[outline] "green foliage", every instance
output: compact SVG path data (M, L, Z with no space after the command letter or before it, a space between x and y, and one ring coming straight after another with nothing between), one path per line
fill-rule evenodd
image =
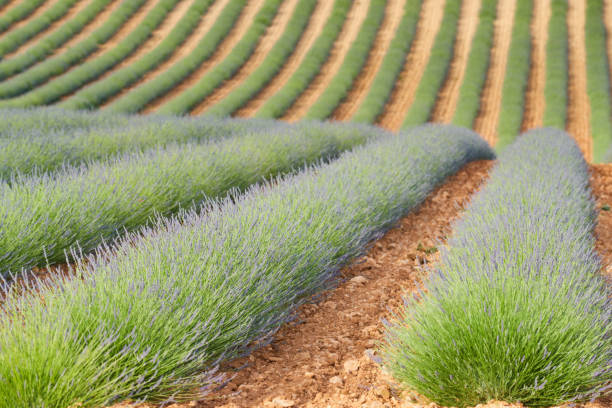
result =
M30 69L10 79L0 83L0 99L4 99L17 96L29 91L53 77L64 73L67 69L83 60L89 55L98 49L99 45L110 39L129 18L144 4L145 0L133 0L122 2L120 6L114 11L106 23L96 30L87 38L69 49L65 52L50 58L36 65Z
M525 103L525 93L527 88L531 58L530 54L531 50L530 22L533 11L533 0L525 0L517 2L512 31L512 40L509 51L504 81L497 133L498 139L496 149L501 150L507 145L520 133Z
M368 243L425 199L432 189L468 161L493 156L486 143L469 130L430 125L405 134L385 136L330 163L310 168L296 175L252 188L244 195L209 204L198 214L191 212L124 240L112 253L104 250L78 268L79 279L43 283L37 295L17 297L10 293L0 313L0 406L19 408L65 408L69 406L100 407L128 399L158 402L198 398L214 385L216 364L243 354L278 329L310 295L328 287L342 265L363 252ZM285 161L306 145L321 143L326 137L314 142L312 135L298 133L265 141L253 137L244 153L266 155L271 149L288 153L275 158ZM343 135L345 145L354 139L354 130ZM328 128L311 124L301 129L308 133L315 127ZM369 128L370 135L381 134L374 128ZM253 143L260 144L262 149L254 149Z
M104 109L111 112L122 112L135 113L140 111L148 104L166 93L195 71L206 60L213 54L219 44L229 32L234 25L245 5L247 0L231 0L225 7L217 19L213 26L198 44L195 50L168 69L164 74L142 84L116 100Z
M497 0L483 0L479 14L479 23L472 41L468 61L459 93L458 104L451 122L459 126L472 127L480 107L480 98L486 79L494 33L494 24L496 13Z
M260 91L263 87L267 85L282 68L285 63L294 50L300 39L307 25L316 4L315 0L300 0L286 28L281 37L267 55L262 64L228 95L222 100L208 109L205 114L215 116L228 116L243 106Z
M363 22L358 35L345 57L341 66L327 87L319 98L311 107L305 115L305 119L323 119L328 118L347 95L359 73L360 73L366 62L371 50L378 31L384 18L386 1L382 0L374 0L369 4L368 14Z
M3 10L2 14L0 17L0 33L5 31L11 27L15 23L26 18L30 14L38 7L43 4L44 0L29 0L27 1L23 1L7 10Z
M389 47L378 72L365 98L355 114L350 120L363 123L374 123L378 117L382 113L386 103L389 99L396 81L402 70L415 33L422 1L423 0L407 0L405 4L404 14L396 33Z
M587 90L589 98L591 116L590 120L591 134L593 141L593 162L599 162L604 161L607 150L612 146L612 109L610 73L610 62L607 57L606 46L606 34L603 19L603 0L588 0L586 4L586 22L585 26L586 48L587 82Z
M550 126L564 129L566 122L568 99L568 37L566 19L568 4L567 0L551 0L551 16L549 22L548 39L546 47L546 72L545 95L545 109L543 121L544 126Z
M461 1L447 1L444 11L444 16L430 55L429 61L419 84L412 104L402 124L402 128L413 126L427 122L430 118L432 112L436 103L438 94L443 84L452 59L455 39L457 31L460 13Z
M139 80L148 72L169 58L173 53L188 37L197 27L202 17L214 0L201 0L192 4L190 8L159 45L133 63L112 73L108 76L82 89L57 105L66 109L73 109L96 108L123 90Z
M328 58L334 43L340 32L349 10L351 6L351 0L335 0L331 15L327 20L320 34L308 52L298 68L284 86L266 101L256 113L255 117L266 118L277 118L283 115L306 89L319 72L322 66Z
M234 47L231 53L221 62L216 65L209 71L201 77L199 81L174 98L162 105L157 111L157 113L164 114L182 114L189 113L196 105L202 101L216 89L224 81L230 78L239 70L252 54L256 47L260 37L264 34L267 28L271 23L278 10L281 0L266 0L249 29Z

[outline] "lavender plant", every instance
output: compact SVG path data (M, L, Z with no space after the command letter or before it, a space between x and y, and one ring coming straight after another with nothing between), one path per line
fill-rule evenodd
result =
M125 230L133 230L146 224L156 214L165 216L208 199L225 195L231 189L243 189L266 178L291 171L305 164L337 156L341 152L384 134L384 130L362 125L332 125L306 123L291 127L280 124L276 130L249 133L238 137L204 143L169 144L142 152L130 152L107 160L76 167L67 166L53 174L18 175L0 185L0 275L19 271L24 268L67 261L65 251L78 244L84 251L90 251L105 240L113 239Z
M396 378L406 385L440 404L459 407L472 406L492 399L523 403L528 406L548 406L587 400L608 392L612 378L612 353L610 293L600 273L601 264L594 250L593 228L596 215L590 188L588 167L572 138L560 129L544 128L525 133L502 154L485 188L474 197L462 219L456 223L454 235L442 250L440 264L426 284L427 293L406 300L406 305L388 329L382 351L384 364Z
M202 212L191 212L124 239L112 254L103 248L76 268L81 279L40 283L38 295L16 296L10 289L0 317L0 406L36 408L97 407L124 400L175 401L201 396L216 377L215 367L219 361L241 355L275 331L308 296L325 287L341 266L364 250L365 246L408 211L417 206L435 186L470 160L493 157L490 147L471 130L438 125L429 125L398 135L388 135L346 154L330 164L323 164L263 186L251 187L243 197L210 202Z

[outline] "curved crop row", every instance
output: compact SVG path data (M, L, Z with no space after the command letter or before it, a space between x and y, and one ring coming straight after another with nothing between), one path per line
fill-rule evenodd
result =
M41 32L63 16L79 0L60 0L37 18L30 21L23 26L9 32L0 38L0 59L5 55L15 50L30 39Z
M208 72L196 83L173 99L162 105L156 112L162 114L182 114L190 112L195 106L209 95L225 80L232 77L248 59L254 51L260 38L271 23L279 8L281 0L266 0L251 26L239 42L233 49L231 54Z
M546 63L545 106L543 121L544 126L552 126L561 129L565 128L567 115L568 95L568 37L566 20L567 16L568 2L564 0L551 0L551 15L549 23L549 31L546 52Z
M9 59L0 62L0 80L3 80L13 75L23 71L29 67L51 55L56 49L64 44L97 16L112 0L94 0L83 10L56 30L27 49L27 51Z
M397 31L391 43L378 72L365 98L355 114L350 120L363 123L374 123L379 115L382 113L386 103L390 97L396 81L401 72L410 48L416 29L422 2L422 0L406 0L403 16Z
M269 128L280 130L283 127L279 123L261 120L236 120L228 121L222 120L186 118L175 118L148 116L144 118L127 118L123 126L119 127L117 123L91 122L97 125L73 129L60 128L54 131L48 130L43 133L38 129L29 133L13 130L2 135L0 139L0 180L10 181L12 177L20 175L48 173L58 171L68 165L77 166L104 159L127 152L140 152L154 148L161 148L174 144L197 143L225 138L250 132L260 132Z
M290 56L295 48L307 26L312 13L316 5L316 1L310 0L301 0L298 4L284 32L280 39L269 52L264 61L250 76L226 97L205 112L206 115L219 116L229 116L244 105L264 87L265 87L282 68L284 64Z
M255 117L266 118L276 118L281 116L293 103L306 88L317 74L325 61L328 57L333 45L339 34L346 19L349 10L351 6L351 1L347 0L335 0L332 12L321 32L302 62L299 67L281 89L268 99L264 104L256 113Z
M137 49L152 33L162 22L179 0L160 0L137 27L117 45L97 58L87 61L44 85L16 98L0 102L0 106L19 107L24 107L51 104L66 95L78 89L89 82L94 80L117 64Z
M368 243L418 204L439 183L468 161L493 155L487 145L471 131L431 125L408 134L386 136L327 165L316 167L266 186L253 188L240 198L207 205L202 215L192 213L125 240L110 260L105 253L78 268L82 279L53 282L39 289L42 296L9 297L0 316L0 405L62 407L80 404L85 407L102 406L127 399L157 401L186 399L201 396L215 377L214 367L218 362L248 352L254 341L270 334L289 318L295 307L326 286L342 265L363 251Z
M611 386L612 312L608 288L600 272L601 265L594 248L595 207L589 187L589 170L580 151L569 135L561 130L549 128L527 132L502 154L486 186L473 199L462 219L455 224L455 233L441 253L441 263L426 285L426 291L421 297L408 300L400 315L388 331L383 352L385 366L404 384L442 405L465 407L493 400L520 402L527 406L557 406L563 403L590 400Z
M529 78L529 69L531 58L531 50L530 23L533 12L533 0L525 0L517 2L512 31L512 40L508 54L506 73L504 80L497 132L497 138L496 149L502 149L507 145L520 133L523 116L523 110L526 90Z
M98 49L99 45L105 42L114 35L127 20L144 4L146 0L132 0L130 1L123 1L119 7L114 11L106 23L94 32L86 39L75 45L65 52L41 62L27 71L8 80L0 83L0 99L4 99L17 96L22 94L45 82L54 76L62 74L70 67L78 63Z
M496 16L497 0L483 0L479 14L479 23L472 41L468 61L459 93L458 103L451 123L461 126L472 127L479 111L480 105L480 98L483 91L489 65L491 48L494 35L494 24Z
M246 4L246 0L233 0L228 3L211 29L202 39L193 52L174 65L163 74L135 88L103 109L113 112L123 112L136 113L143 109L148 103L165 94L193 72L214 53L217 47L230 31Z
M585 28L586 44L587 90L590 103L591 119L590 118L591 134L593 142L593 162L601 162L612 141L612 100L610 94L612 90L610 78L610 62L607 57L606 48L606 34L603 19L603 0L588 0L586 10L586 21Z
M0 33L4 32L12 26L16 22L24 19L30 14L38 7L43 4L45 0L29 0L20 2L16 6L11 8L10 10L4 11L0 17Z
M19 272L21 268L65 261L67 250L77 244L86 251L90 251L105 240L113 239L122 231L129 231L144 225L155 215L168 215L183 207L189 207L203 200L224 195L231 189L243 189L270 176L289 171L298 166L333 155L367 141L371 131L367 129L360 131L355 126L326 128L316 126L295 128L300 131L289 131L285 126L258 133L246 132L245 136L209 143L170 144L143 152L133 152L101 162L94 162L87 166L69 167L50 175L17 176L8 183L0 183L0 217L3 226L0 232L0 275L8 271Z
M196 28L203 14L207 11L213 0L200 0L192 4L190 8L159 45L130 65L118 70L107 77L79 91L56 106L68 109L80 109L97 107L122 90L137 81L147 72L153 69L171 56L174 51L179 47Z
M386 1L382 0L373 0L369 5L367 16L363 22L358 35L352 44L344 59L341 66L331 81L329 85L316 101L310 108L304 117L306 119L324 119L328 118L347 95L351 88L355 80L362 70L366 62L374 43L378 31L385 15Z
M461 2L457 1L447 1L444 12L444 16L433 46L427 66L420 81L412 103L402 124L402 128L416 125L427 122L433 112L439 91L443 84L452 60L455 40L459 21Z

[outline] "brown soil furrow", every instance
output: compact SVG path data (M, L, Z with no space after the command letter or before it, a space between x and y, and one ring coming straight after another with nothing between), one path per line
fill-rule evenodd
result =
M471 48L471 44L479 22L479 13L481 5L481 0L464 0L462 4L461 13L458 25L458 29L453 52L453 58L442 88L439 93L432 116L432 122L450 123L454 115L458 100L461 86L467 65Z
M230 0L217 0L209 8L194 31L181 46L176 49L170 58L151 71L147 72L141 79L105 102L101 107L103 107L113 102L120 97L128 93L133 89L155 78L169 69L179 61L193 52L199 44L202 39L209 31L212 27L223 10Z
M444 12L445 0L424 0L422 7L415 37L408 54L402 71L396 83L390 98L387 102L383 113L378 119L377 123L383 127L395 131L399 129L413 101L417 88L428 62L433 44L440 27Z
M309 20L308 25L293 52L281 69L279 73L253 98L243 107L235 112L235 116L244 117L252 117L262 105L274 94L283 87L298 68L318 36L321 32L333 8L333 1L323 0L319 0Z
M513 23L517 0L500 0L497 9L497 15L494 25L494 35L489 67L485 84L480 103L480 109L474 125L475 130L494 147L497 140L497 127L501 105L503 86L505 77L508 55L511 42Z
M527 88L522 127L522 131L542 126L544 114L545 106L546 62L546 46L548 38L548 28L551 12L551 5L550 0L534 0L534 7L533 17L531 25L531 40L532 42L529 80Z
M321 68L321 69L307 88L294 102L281 118L284 120L292 122L301 119L326 89L342 64L347 53L358 34L361 26L367 15L369 2L364 0L354 0L351 8L349 12L337 39L334 43L329 56Z
M276 43L280 39L288 24L292 16L297 5L298 0L286 0L281 5L275 17L263 36L259 40L258 44L253 53L233 77L227 80L211 94L195 107L191 113L195 115L203 113L210 107L224 98L237 87L260 66Z
M91 2L91 0L80 0L70 8L67 13L44 30L30 39L15 50L5 55L3 58L9 58L26 52L40 40L44 37L50 35L54 31L70 20L88 6Z
M351 89L343 101L336 109L332 115L332 119L342 121L350 119L355 113L367 94L387 52L391 42L395 35L403 15L403 11L406 1L404 0L389 0L385 10L385 16L374 41L373 47L370 51L365 65L354 82Z
M89 37L96 30L106 23L110 15L119 7L123 0L113 0L110 4L106 6L102 12L97 16L78 33L63 45L55 50L52 56L60 54Z
M32 13L28 15L23 19L13 23L7 30L0 34L0 38L1 38L12 31L21 27L27 24L31 21L39 17L55 4L59 0L45 0L41 5L34 9ZM29 0L22 0L27 1Z
M584 154L587 161L592 161L592 140L590 136L590 105L587 92L587 84L585 34L585 18L586 6L585 2L579 1L569 1L567 17L569 50L568 48L569 70L569 79L568 90L569 102L566 129L575 139L578 145Z
M331 407L401 407L398 397L389 386L392 381L368 356L379 340L383 329L382 318L389 318L388 307L395 309L402 305L402 297L406 291L418 288L424 275L423 266L437 258L437 254L428 254L423 250L433 247L438 240L445 240L450 231L450 223L460 215L461 209L456 203L463 204L486 178L492 162L478 161L467 165L429 196L422 205L405 217L362 257L341 271L341 278L346 279L339 287L324 294L320 303L304 305L298 310L296 324L288 324L282 327L271 344L255 352L249 357L235 361L222 368L231 376L233 368L247 364L226 387L208 396L204 401L172 405L171 408L206 407Z
M602 259L605 274L608 278L612 278L612 210L608 209L612 204L612 164L599 164L591 166L591 184L599 211L595 232L596 238L596 249ZM600 210L605 207L608 210Z
M247 4L233 27L226 38L221 42L211 57L207 60L197 69L169 92L150 103L143 109L142 113L149 113L153 112L160 106L164 104L195 84L213 67L229 56L234 47L248 30L258 12L264 3L264 0L249 0Z

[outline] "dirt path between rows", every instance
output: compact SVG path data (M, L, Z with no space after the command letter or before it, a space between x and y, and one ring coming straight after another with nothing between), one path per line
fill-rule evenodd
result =
M464 0L462 4L460 18L458 24L457 34L453 50L453 58L443 86L439 93L431 118L433 122L450 123L454 115L458 101L461 86L469 58L472 41L479 23L479 13L481 6L482 0Z
M298 0L285 0L280 6L276 15L264 34L260 39L255 49L252 54L242 66L231 78L227 80L194 108L190 114L198 115L203 113L210 107L224 98L234 90L262 64L270 51L281 38L290 21L297 6Z
M485 84L481 98L479 112L475 121L474 129L486 140L494 147L497 140L497 128L502 98L503 87L507 64L508 55L512 37L513 23L517 0L500 0L497 9L497 15L494 24L494 35L489 67Z
M147 39L128 56L116 65L99 76L94 80L88 83L68 94L62 96L61 101L67 100L81 90L87 87L105 79L112 74L123 68L127 67L136 62L142 57L160 44L175 27L176 25L184 15L195 0L181 0L166 16L162 22L151 34Z
M590 136L590 105L587 92L587 82L585 36L585 20L586 6L585 2L579 1L572 1L568 3L567 21L568 29L568 43L569 75L568 92L569 102L566 129L576 140L577 144L583 152L588 162L592 161L592 140Z
M349 120L355 113L365 98L375 78L378 73L383 60L396 33L404 13L404 7L407 0L389 0L385 10L385 15L367 59L366 63L352 85L351 89L345 98L332 114L333 120L344 121Z
M140 80L120 92L105 102L101 107L103 108L128 93L135 88L152 80L168 70L182 59L191 54L197 47L200 43L203 37L206 36L220 15L223 10L230 0L217 0L210 6L191 35L185 41L182 45L175 49L174 53L169 58L154 69L144 74Z
M106 24L109 17L121 4L123 0L114 0L104 8L101 13L96 16L93 20L83 27L83 29L63 45L55 50L51 57L65 52L70 48L76 45L90 36L95 31L103 25Z
M551 0L534 0L534 7L533 16L531 24L531 58L529 78L525 98L523 121L521 129L523 131L542 126L545 108L546 60L546 49L548 38L548 28L551 15Z
M219 44L216 50L210 58L205 61L202 65L180 83L167 93L156 99L150 103L143 109L142 113L149 113L154 112L158 108L195 84L211 69L230 55L235 45L239 42L250 27L254 20L256 15L264 4L264 0L249 0L232 28L225 39Z
M235 112L234 116L243 117L252 117L269 98L284 86L299 67L303 61L306 55L320 34L333 9L334 1L323 0L319 0L309 20L308 24L295 49L283 66L280 71L263 89L241 108Z
M0 34L0 38L1 38L12 31L22 27L30 22L35 19L39 17L59 1L57 0L45 0L44 2L32 11L32 13L26 16L21 20L15 22L10 26L5 31ZM25 2L29 0L21 0ZM15 3L14 6L15 6L19 3Z
M596 248L602 259L606 276L612 279L612 207L612 177L612 164L597 164L591 166L591 184L596 198L597 206L600 211L598 217L598 223L595 231L596 239Z
M365 0L354 0L338 37L334 43L329 56L321 68L319 72L308 86L306 90L300 95L283 115L281 119L289 122L293 122L302 118L327 88L344 61L345 57L360 31L361 26L367 15L369 6L369 2Z
M27 41L15 50L5 55L2 59L10 58L28 51L33 46L37 44L44 37L52 34L56 30L62 27L66 23L68 22L84 9L89 6L92 0L80 0L69 9L69 11L45 29Z
M391 96L385 107L384 111L376 123L395 132L399 129L413 101L417 89L428 62L435 39L440 27L444 12L445 0L424 0L421 11L416 33L403 69L399 76Z

